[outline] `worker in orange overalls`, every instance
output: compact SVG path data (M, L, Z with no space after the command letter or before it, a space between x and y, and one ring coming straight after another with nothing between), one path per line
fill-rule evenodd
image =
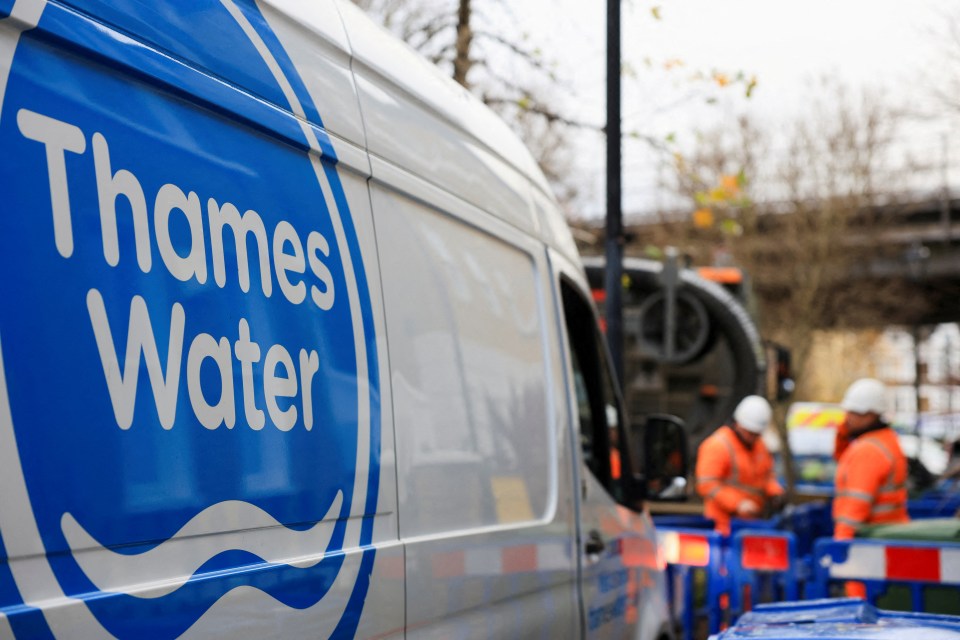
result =
M854 538L858 528L866 524L901 523L910 521L907 511L907 461L900 447L896 433L882 418L886 404L886 388L879 380L865 378L856 381L848 388L841 405L847 413L846 425L850 442L840 455L835 480L835 495L833 504L834 538L840 540ZM867 594L861 583L847 583L847 595L863 597Z
M735 410L732 424L720 427L702 443L698 451L696 467L696 489L704 499L704 515L714 520L716 530L725 535L730 535L730 522L732 517L749 519L761 517L770 505L783 494L783 489L775 480L773 458L759 435L772 423L772 410L770 404L761 396L748 396L741 401Z
M846 423L851 441L840 457L836 475L836 488L833 509L835 524L835 539L847 539L854 537L857 528L865 524L895 523L908 522L907 507L907 461L900 447L896 433L882 418L885 406L885 386L878 380L867 378L855 381L846 392L841 406L847 411Z

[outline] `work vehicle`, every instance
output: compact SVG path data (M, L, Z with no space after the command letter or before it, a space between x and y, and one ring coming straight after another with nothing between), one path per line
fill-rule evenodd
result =
M541 173L524 147L486 108L344 1L181 0L176 2L0 0L0 568L0 638L634 637L656 639L668 634L661 568L645 503L687 471L659 463L679 456L684 442L676 422L657 417L638 433L628 429L577 250Z
M698 270L680 266L676 256L670 256L663 262L632 257L624 259L623 323L624 327L624 389L629 413L641 419L654 411L678 416L685 422L694 448L715 429L729 419L740 400L753 394L782 399L788 397L793 383L789 373L789 353L783 347L761 340L759 331L742 301L722 284L743 284L741 270L708 268ZM588 277L603 313L605 259L589 256L584 258Z

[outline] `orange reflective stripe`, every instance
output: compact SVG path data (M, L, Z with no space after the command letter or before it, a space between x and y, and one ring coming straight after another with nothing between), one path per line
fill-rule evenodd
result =
M871 503L873 502L874 496L866 492L850 490L846 490L842 491L838 491L835 496L837 498L848 498L858 500L860 500Z
M730 482L726 485L747 493L757 496L764 497L766 494L764 490L760 488L754 487L737 482Z
M906 509L898 509L898 510L891 512L877 514L870 519L870 524L905 523L910 521L909 515Z
M890 503L884 504L878 504L873 506L872 513L877 514L890 512L897 511L903 509L902 505L898 504Z
M872 444L881 450L881 451L892 464L895 464L895 457L889 449L878 437L871 437L871 434L864 437L864 442Z

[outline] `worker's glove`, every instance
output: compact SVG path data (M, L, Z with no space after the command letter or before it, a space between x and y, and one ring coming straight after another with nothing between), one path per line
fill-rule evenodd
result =
M737 507L736 512L736 516L747 517L755 517L759 515L760 509L756 503L750 500L742 500Z

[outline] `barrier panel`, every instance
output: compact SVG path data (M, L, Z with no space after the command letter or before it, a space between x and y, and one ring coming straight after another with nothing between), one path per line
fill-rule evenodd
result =
M799 596L797 542L793 533L763 529L745 529L734 534L730 546L728 569L731 585L730 609L735 616L750 610L760 601L796 600Z
M731 537L739 531L748 529L753 530L763 529L764 530L778 530L783 526L784 520L782 514L776 514L769 518L765 519L743 519L734 517L730 519Z
M948 517L953 517L960 509L960 495L956 494L946 494L944 495L926 495L918 499L908 500L907 506L909 515L911 519L918 519Z
M814 541L819 538L831 536L833 531L833 523L831 511L832 505L830 501L818 501L801 504L791 508L785 516L785 528L793 533L796 537L798 557L808 556L812 553Z
M666 564L666 579L672 620L682 623L684 640L692 640L697 621L706 621L708 633L713 634L718 632L722 623L723 609L721 599L726 592L726 580L723 574L723 537L717 532L702 529L662 527L657 530L660 545ZM694 581L697 575L703 576L702 582Z
M829 596L830 584L843 581L861 581L866 587L868 601L875 604L878 598L884 595L891 585L904 585L909 587L912 611L925 611L924 591L930 587L957 588L957 601L960 601L960 543L857 539L840 541L824 538L816 541L814 548L814 578L807 595L813 598Z
M652 516L655 525L658 529L664 527L674 529L679 528L714 529L715 521L698 514L657 514Z
M960 617L954 616L880 610L860 599L828 599L820 600L758 605L756 610L742 616L737 624L711 640L742 640L746 638L870 638L876 640L893 640L925 638L940 640L948 638L960 638Z

